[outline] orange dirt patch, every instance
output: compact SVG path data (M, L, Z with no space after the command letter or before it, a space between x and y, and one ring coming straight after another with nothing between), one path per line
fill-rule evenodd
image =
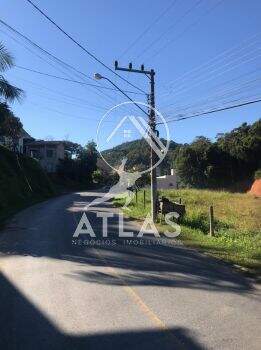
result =
M251 189L250 189L249 193L254 195L257 196L261 196L261 179L257 179L257 181L256 179L252 185Z

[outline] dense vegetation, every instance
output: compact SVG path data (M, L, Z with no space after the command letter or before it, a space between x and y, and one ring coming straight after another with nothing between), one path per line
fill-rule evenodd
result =
M7 102L11 102L15 100L20 100L23 94L22 90L10 84L5 78L3 74L6 70L14 65L14 60L12 56L6 49L0 41L0 136L7 136L10 140L10 147L15 150L20 132L22 128L22 124L19 119L15 116Z
M61 160L57 170L56 179L58 183L62 181L65 185L70 183L79 187L79 185L88 186L92 184L93 180L93 173L95 172L96 168L98 153L96 149L96 144L93 142L88 142L86 146L84 147L76 143L66 142L66 155L65 159Z
M256 198L248 194L232 194L228 192L190 189L182 189L178 190L168 190L160 191L160 194L165 196L174 201L178 201L180 197L186 206L186 214L181 223L181 233L179 237L186 245L198 248L214 256L250 269L253 273L260 269L261 247L261 198ZM130 211L125 212L127 215L135 218L144 218L150 210L150 194L146 189L146 208L144 208L142 191L138 192L138 203L134 200L129 207ZM209 206L214 205L215 233L214 237L208 236L209 228ZM125 200L116 198L115 204L120 207ZM158 223L158 227L160 231L164 231L167 227Z
M251 125L244 123L239 127L227 133L217 135L216 141L212 142L208 139L202 136L197 138L191 144L182 146L174 155L174 163L182 184L186 186L201 188L223 188L246 189L249 184L253 181L255 172L261 167L261 120L259 120ZM238 183L238 188L235 187Z
M55 191L50 180L39 165L37 161L31 158L25 157L21 155L17 155L4 147L0 146L0 220L20 209L27 205L29 205L54 195Z
M150 148L146 140L141 139L123 143L113 148L108 150L103 151L102 154L106 161L111 165L117 168L120 164L122 159L126 157L128 160L126 164L126 168L131 170L140 171L150 168ZM180 145L171 140L169 147L169 151L168 154L163 161L161 165L161 169L163 173L168 173L172 165L172 159L173 157L172 152L177 149ZM166 146L166 140L161 139L162 143Z
M257 171L261 166L261 119L251 125L244 123L239 127L225 134L218 134L215 143L203 136L197 137L192 143L181 145L171 141L168 154L161 165L160 168L162 174L169 173L171 168L175 168L180 178L180 186L184 187L224 189L245 191L249 186L258 172ZM128 157L127 169L136 170L142 170L149 167L150 157L149 146L145 140L136 140L134 141L125 143L103 152L104 157L110 164L118 166L123 157ZM167 140L162 140L165 144Z

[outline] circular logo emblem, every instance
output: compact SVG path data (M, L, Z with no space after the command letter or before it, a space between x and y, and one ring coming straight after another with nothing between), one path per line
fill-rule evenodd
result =
M136 102L124 102L113 107L103 115L98 125L97 132L97 148L103 161L112 169L117 173L120 165L127 168L124 172L144 174L150 172L152 168L150 164L150 149L152 148L155 154L155 162L153 168L158 167L167 154L169 147L170 139L168 126L163 116L157 109L153 108L156 119L161 123L161 139L158 131L152 132L149 123L149 113L151 106L145 103ZM142 169L137 169L132 162L131 155L132 151L130 142L135 140L139 142L139 153L143 156L140 163L144 162ZM130 143L129 154L126 154L126 149L127 143ZM138 114L137 105L139 105L145 113L141 111Z

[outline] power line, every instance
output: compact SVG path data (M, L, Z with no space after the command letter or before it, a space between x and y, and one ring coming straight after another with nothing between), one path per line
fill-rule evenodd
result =
M241 95L242 93L246 93L249 91L245 91L245 86L256 83L256 81L260 81L261 79L260 78L252 81L246 82L243 85L243 92L242 90L242 86L240 86L235 89L230 89L226 91L221 90L217 93L211 95L206 98L208 99L202 99L196 100L193 104L189 105L181 106L175 108L175 113L180 113L182 110L182 112L187 111L198 106L200 107L206 105L207 105L212 102L217 102L222 101L226 98L231 97L238 95Z
M82 85L84 85L96 87L100 89L105 89L114 91L118 91L117 89L109 87L97 85L98 84L94 84L82 82L75 80L62 77L53 75L48 73L43 72L36 70L30 69L22 66L16 65L15 66L15 67L21 69L39 74L54 78L58 79L75 83ZM123 90L124 92L132 94L140 94L144 95L143 93L135 92L127 90Z
M249 73L241 75L238 77L234 79L231 79L221 84L215 86L214 88L219 87L217 88L221 87L223 88L219 89L209 96L207 96L207 99L203 98L199 99L199 102L203 101L208 101L209 99L213 97L214 98L221 97L228 94L229 93L234 93L247 86L254 83L255 82L260 80L260 78L256 78L253 80L244 81L240 84L231 85L226 89L224 89L224 86L226 86L228 82L230 83L236 80L237 80L243 76L248 75L255 73L261 69L259 68ZM176 101L175 103L172 103L165 106L163 107L169 107L173 105L176 105Z
M199 109L196 111L189 111L177 114L176 117L181 117L189 116L193 114L199 114L207 112L210 110L214 109L218 109L229 106L233 103L234 105L235 103L239 104L247 102L250 99L255 99L260 97L260 90L259 93L253 95L253 93L247 96L243 96L239 98L235 98L227 100L215 101L217 102L209 106L205 106L204 108ZM166 121L170 120L174 120L171 118L170 119L166 119ZM175 119L176 120L178 118L175 118ZM227 99L229 97L228 95Z
M221 66L210 71L209 70L200 74L199 77L204 79L197 80L197 76L190 78L189 82L189 86L185 83L178 88L175 92L174 96L179 95L179 94L189 90L194 86L198 86L205 82L212 80L217 77L231 71L235 69L241 65L256 59L261 56L260 55L254 56L246 59L240 62L240 60L241 60L250 54L256 53L256 52L260 51L261 47L254 50L249 52L248 52L244 55L232 60ZM203 77L205 76L207 72L207 78ZM224 70L223 69L227 67L228 65L228 68ZM170 95L171 92L167 93ZM173 92L173 87L172 90Z
M44 12L30 0L25 0L29 3L40 13L50 22L67 37L72 41L86 53L105 68L125 82L131 86L146 94L146 92L141 89L124 78L117 73L104 63L92 53L88 50L75 39L69 34L53 20Z
M127 47L121 55L120 58L124 56L138 41L140 41L141 38L163 17L177 2L179 0L175 0L157 17L156 18L140 35Z
M191 89L201 85L204 83L214 79L215 78L237 68L239 66L245 63L255 60L259 57L261 56L261 54L256 56L255 56L242 61L223 71L217 73L207 78L200 81L196 81L196 83L194 83L187 87L183 86L176 92L175 92L174 96L176 96L182 94L187 91L191 90ZM234 63L238 61L237 59L235 60L230 62L225 65L225 66L230 65L233 63ZM209 73L214 73L220 69L218 68L214 70ZM260 51L261 48L259 48L253 52ZM247 54L241 57L240 58L247 56L250 53L247 53Z
M207 15L224 1L225 0L220 0L219 2L214 5L209 9L206 10L199 18L189 25L178 35L175 38L171 39L162 47L151 56L150 55L149 59L153 59L167 47L171 44L179 39L192 27L198 24L202 17L206 16Z
M63 71L60 67L56 66L43 57L39 55L28 47L27 45L18 40L14 37L8 33L2 30L0 30L1 32L10 38L15 42L20 45L29 52L37 57L41 60L46 63L60 72L64 74L72 79L70 73ZM9 25L4 22L3 23L0 19L0 23L3 25L6 25L7 29L11 31L15 34L23 39L26 39L32 47L36 47L37 44L33 45L33 42L28 41L31 39L24 37L21 36L23 35L19 32L16 32L14 28L10 27L9 26ZM42 53L46 54L43 50L45 49L40 50L40 48L36 48ZM57 63L57 60L52 59L54 60L51 61ZM59 62L58 62L59 64L61 63ZM63 68L65 68L64 65Z
M75 119L87 120L88 121L98 122L100 121L96 119L92 119L80 116L77 116L62 112L58 110L48 107L37 104L39 103L35 103L31 101L28 103L38 107L41 107L52 112L57 113L61 115L62 115ZM108 122L112 122L110 121L105 121Z
M150 49L153 45L159 41L171 30L184 18L191 12L192 12L194 8L198 7L203 0L199 0L191 6L182 16L169 27L159 36L154 40L143 50L137 55L135 59L139 58Z
M214 113L223 111L240 107L261 102L261 99L257 99L257 100L248 101L243 103L226 107L217 109L214 109L209 111L196 114L188 116L180 117L181 118L167 120L166 123L174 122L188 119L193 118L200 116L208 115ZM162 122L158 123L156 124L158 125L165 124Z
M0 18L0 23L10 30L11 31L31 44L32 46L36 48L59 64L68 68L76 72L82 76L84 76L84 77L92 80L92 78L81 72L71 65L67 63L53 54L46 50L26 36L16 29L5 22L1 19Z
M74 74L75 74L82 79L83 79L84 76L85 80L87 78L91 80L93 80L93 79L74 67L43 48L39 45L23 34L19 31L8 24L1 19L0 18L0 23L12 32L23 39L30 44L30 45L38 50L56 63L60 64L63 68L65 68L71 72L71 70L75 72ZM100 91L101 88L95 87L95 89L99 90L99 92L98 92L96 92L99 96L101 92L106 98L110 100L110 102L114 100L113 99L110 95L107 95L104 91ZM125 106L121 107L120 108L124 109L127 107ZM39 57L35 52L34 54ZM28 51L32 51L28 49L27 47Z
M228 57L230 57L236 54L238 55L241 51L257 43L255 39L254 42L251 42L242 48L239 48L243 45L250 40L251 40L261 35L258 33L245 40L238 45L238 44L230 48L223 51L216 56L211 58L211 59L198 66L197 66L181 75L175 79L168 83L168 88L173 89L176 85L180 84L177 82L180 80L183 82L187 79L191 80L191 73L193 73L199 71L203 68L209 70L209 68L214 66L214 67ZM218 61L215 63L213 62ZM200 75L202 74L201 72Z
M51 92L51 93L59 95L68 99L75 100L85 104L88 106L94 107L96 109L104 110L108 108L109 107L104 106L104 108L100 106L95 105L84 99L77 97L68 95L56 90L45 86L38 83L36 83L26 79L18 77L18 79L22 79L21 80L38 87L38 88L46 90Z
M0 23L6 27L9 30L29 43L30 45L38 50L49 58L54 62L60 64L62 67L67 69L71 74L71 70L79 77L83 80L83 76L86 79L93 80L93 79L77 69L56 56L43 48L23 34L2 20L0 18ZM35 55L42 60L60 71L61 71L60 69L56 67L51 63L45 60L45 59L29 49L29 48L25 46L11 36L10 37L16 42L17 42L27 49L27 50ZM101 91L98 92L100 92L105 96L111 100L113 99L108 95ZM65 74L71 78L69 74L62 71L62 73ZM95 87L99 91L100 87L99 88ZM96 94L100 95L97 91Z
M229 79L221 83L217 84L214 86L208 88L208 92L214 90L214 92L216 88L219 88L228 86L230 88L235 86L231 86L230 83L237 81L243 77L252 75L253 74L260 71L261 67L256 68L258 69L251 70L250 72L246 72L243 74L239 74L241 75ZM182 109L187 107L187 105L183 106L177 106L178 110L182 108ZM216 90L218 91L214 93L214 95L220 91L225 91L223 90ZM202 97L201 99L197 99L196 102L201 101L202 101ZM210 94L212 95L206 97L209 99L209 97L213 96L213 94ZM203 101L205 101L205 98L203 98ZM235 87L237 87L236 84Z

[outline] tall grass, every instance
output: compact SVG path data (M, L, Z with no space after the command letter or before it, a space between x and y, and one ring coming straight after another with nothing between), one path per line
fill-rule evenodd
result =
M250 269L254 272L260 271L261 245L261 198L257 198L249 194L230 193L223 191L197 190L195 189L183 189L179 190L167 190L159 191L159 195L163 195L173 201L179 201L180 197L182 202L186 207L186 214L181 223L181 235L178 237L187 245L201 249L215 256ZM146 206L144 209L143 196L143 190L138 192L138 202L134 199L125 214L135 218L143 218L150 210L150 193L146 189ZM207 235L209 230L209 207L211 204L214 208L215 228L214 238ZM166 230L166 225L158 223L159 230ZM115 205L122 205L122 200L116 198Z

